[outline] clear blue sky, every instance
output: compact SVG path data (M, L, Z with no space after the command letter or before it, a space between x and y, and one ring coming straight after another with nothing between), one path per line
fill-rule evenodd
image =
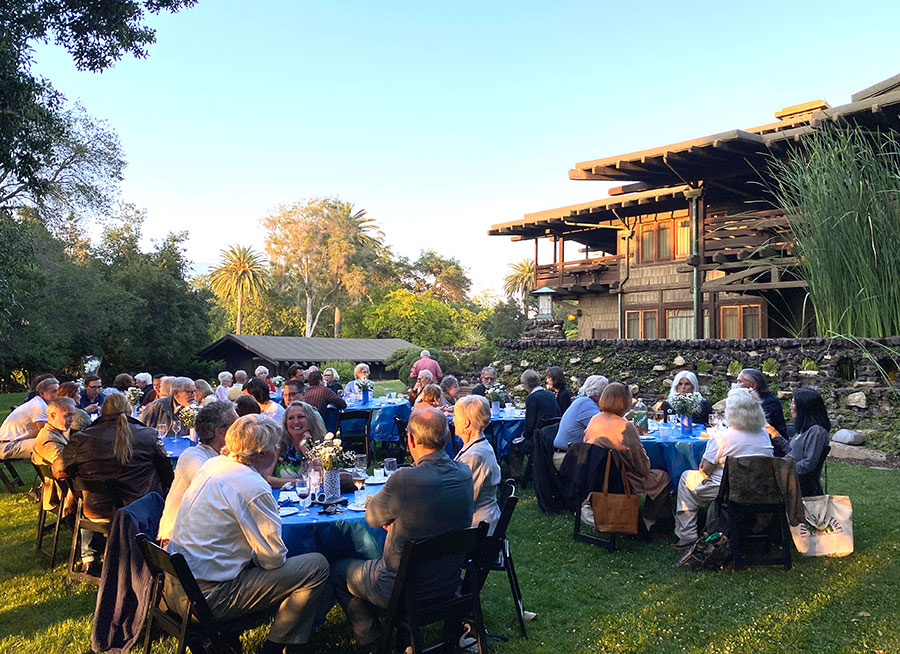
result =
M278 204L333 194L364 209L379 222L395 252L413 257L429 247L464 262L478 289L500 289L507 263L533 255L533 246L485 235L490 224L521 218L523 213L602 198L606 190L600 183L568 181L567 171L575 162L769 122L782 107L822 97L833 105L847 103L851 94L900 71L900 40L896 35L900 7L897 3L671 2L337 2L202 0L193 9L153 18L158 40L146 60L126 59L104 74L78 73L62 49L41 45L35 69L94 115L108 120L119 134L128 159L123 198L149 210L146 236L155 239L172 230L189 229L188 255L201 269L217 260L219 248L241 241L262 248L264 235L258 219Z

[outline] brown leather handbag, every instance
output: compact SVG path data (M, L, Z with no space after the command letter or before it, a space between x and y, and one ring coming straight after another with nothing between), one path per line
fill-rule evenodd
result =
M636 535L638 531L638 523L640 500L640 494L632 494L626 473L624 464L612 450L607 456L606 466L602 491L589 493L588 498L592 508L595 529L600 532ZM621 494L608 492L609 477L612 461L614 457L618 463L623 482L625 492Z

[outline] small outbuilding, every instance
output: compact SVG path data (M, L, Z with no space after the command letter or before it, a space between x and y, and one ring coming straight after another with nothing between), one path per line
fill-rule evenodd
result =
M365 363L369 365L372 378L381 379L385 377L384 361L393 353L398 350L417 346L403 339L383 339L302 337L228 334L199 352L197 357L207 360L224 360L226 369L233 371L239 369L246 370L251 376L256 366L263 365L270 369L270 375L286 375L288 368L293 364L321 366L325 361L346 360L355 363Z

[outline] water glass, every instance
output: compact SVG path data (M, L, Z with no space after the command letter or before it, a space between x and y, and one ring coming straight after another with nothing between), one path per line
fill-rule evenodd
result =
M505 405L505 415L508 417L514 416L515 412L515 406L512 402L507 402Z
M388 476L397 470L397 462L396 458L386 458L384 461L384 473Z
M308 483L311 496L317 494L319 490L321 482L321 472L317 469L311 469L308 474Z
M385 478L385 468L375 468L373 472L374 472L374 479L378 481L383 481Z
M177 436L181 435L183 427L183 423L180 419L176 418L172 424L173 435Z
M365 454L355 454L355 469L360 472L364 475L366 475L367 465L367 458Z
M168 431L168 427L167 423L163 421L159 421L156 426L156 429L158 433L159 438L162 439L165 437Z

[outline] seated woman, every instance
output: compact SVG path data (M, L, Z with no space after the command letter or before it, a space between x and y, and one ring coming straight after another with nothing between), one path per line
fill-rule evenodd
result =
M559 409L559 415L564 414L571 404L571 394L567 387L565 375L562 369L558 366L551 366L545 371L546 388L554 393Z
M269 378L269 371L267 367L260 365L255 370L255 378L256 378L262 381L266 384L267 388L270 393L275 393L276 389L273 383Z
M268 416L277 422L281 421L284 414L284 408L279 404L271 400L268 388L264 382L258 378L250 379L244 387L244 391L255 399L259 405L261 414Z
M129 373L121 373L115 377L112 386L112 390L120 393L124 393L131 387L135 386L135 380Z
M497 501L497 490L502 480L501 473L493 448L484 435L483 430L491 421L490 404L484 396L470 395L460 399L455 405L453 413L456 435L462 440L463 446L454 459L468 465L471 470L474 490L474 510L472 526L477 526L482 520L489 524L489 533L492 533L500 516L500 511Z
M336 369L329 367L322 372L326 387L336 394L341 395L344 389L340 381L340 377Z
M802 388L795 391L790 406L791 414L794 420L797 434L790 442L790 452L795 461L795 465L801 488L802 495L806 496L821 493L816 474L824 449L829 445L831 424L822 397L815 389Z
M211 386L205 379L196 379L195 384L196 390L194 398L195 402L201 407L214 401L216 401L216 395Z
M88 480L108 480L114 482L123 501L127 504L154 491L165 497L174 477L171 461L159 441L156 430L145 426L131 416L132 408L124 394L112 393L104 401L100 410L100 416L89 428L71 435L69 441L53 464L53 473L58 479L77 478ZM102 536L84 530L80 539L83 571L93 574L98 572L96 559L103 546ZM116 509L107 497L87 492L83 498L85 515L92 519L111 519Z
M292 401L285 412L282 421L283 436L280 452L272 471L267 476L267 480L274 488L280 488L286 483L294 480L310 469L310 446L325 439L326 430L323 420L313 406L301 401Z
M258 402L251 395L242 395L236 400L235 405L236 411L239 417L250 414L260 414L261 412Z
M608 379L604 376L598 375L591 375L586 379L577 396L562 416L554 443L553 465L559 470L570 444L583 442L585 431L593 416L600 413L599 402L601 395L609 383Z
M459 388L459 383L457 379L454 375L448 374L441 379L440 385L443 399L450 405L455 405Z
M419 410L420 408L429 407L437 408L446 414L452 406L443 398L440 385L434 384L428 384L423 389L416 399L414 404L413 411Z
M700 393L698 380L694 372L683 370L675 375L667 399L661 404L660 409L665 416L674 412L671 402L676 395L686 395L690 393ZM712 407L710 402L706 398L702 398L699 405L692 415L692 421L696 424L708 425L710 416L712 412Z
M354 368L354 380L351 380L344 389L344 396L354 400L359 400L362 395L361 391L356 388L356 380L369 379L370 371L368 364L360 363Z
M81 389L77 383L70 381L61 383L57 393L57 397L69 397L73 399L76 407L75 414L70 427L70 434L81 430L91 425L91 418L83 409L77 408L81 400Z
M655 522L671 512L669 500L669 474L664 470L652 469L647 455L634 424L622 417L631 407L632 396L626 385L616 382L608 385L602 393L599 402L600 413L592 418L584 434L584 442L605 447L616 451L623 462L632 493L645 493L647 497L642 512L645 529L649 530Z

